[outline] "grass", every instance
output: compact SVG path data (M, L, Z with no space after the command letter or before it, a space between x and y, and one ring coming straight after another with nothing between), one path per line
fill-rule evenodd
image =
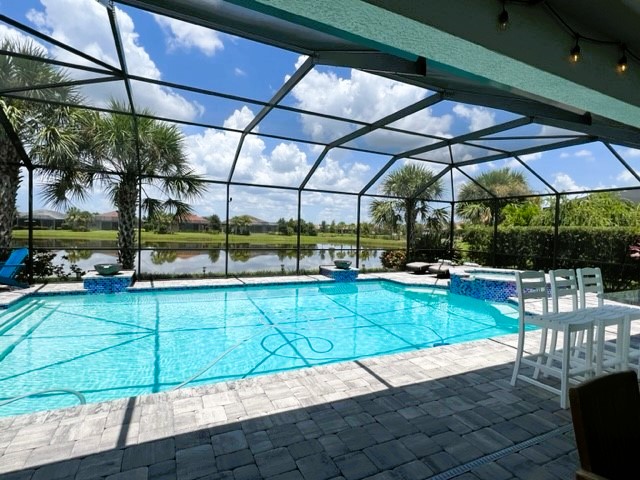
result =
M225 235L221 233L179 232L168 234L160 234L142 231L142 241L159 243L166 242L178 243L185 242L210 243L216 245L225 244ZM68 230L33 230L34 239L52 240L57 239L66 240L116 240L117 232L110 230L95 230L87 232L76 232ZM262 245L280 245L297 246L297 239L295 235L290 236L270 234L252 234L248 235L229 235L229 243L235 243ZM352 234L321 234L317 236L301 236L300 241L302 245L318 244L319 243L356 245L356 236ZM361 237L361 246L366 247L391 248L404 249L406 240L393 240L382 238ZM28 239L28 230L13 230L14 239Z

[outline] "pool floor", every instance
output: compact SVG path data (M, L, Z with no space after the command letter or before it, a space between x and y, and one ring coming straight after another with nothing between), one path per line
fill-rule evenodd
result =
M31 298L0 313L0 401L22 394L48 389L63 388L79 391L91 402L169 390L185 384L190 386L236 379L306 367L480 339L517 332L517 314L513 305L487 302L452 294L442 289L430 287L407 287L384 281L368 281L344 284L308 284L95 295ZM0 407L0 416L75 405L78 401L72 395L59 393L26 399Z

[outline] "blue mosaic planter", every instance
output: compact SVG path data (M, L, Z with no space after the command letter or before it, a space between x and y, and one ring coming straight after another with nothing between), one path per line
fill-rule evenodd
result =
M517 295L516 291L515 278L511 281L476 278L451 274L450 279L450 292L455 294L464 295L478 299L502 302L506 302L509 298Z
M451 293L468 296L473 298L498 302L507 302L510 297L517 297L515 274L513 274L513 278L504 278L510 275L501 275L495 278L488 278L467 273L459 273L451 272L449 288ZM551 294L550 289L550 285L547 285L547 290L549 297ZM499 274L505 272L495 272Z
M83 285L87 292L88 293L113 293L124 292L131 285L134 272L132 271L125 271L115 275L103 276L95 272L88 272L83 278Z
M354 268L344 269L338 268L334 266L320 266L320 274L325 276L331 278L337 282L352 282L356 280L360 269Z

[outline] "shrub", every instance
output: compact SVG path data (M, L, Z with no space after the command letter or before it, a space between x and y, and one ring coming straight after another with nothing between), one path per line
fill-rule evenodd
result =
M386 250L381 254L380 258L382 265L387 268L399 269L404 267L406 263L406 252L402 250Z

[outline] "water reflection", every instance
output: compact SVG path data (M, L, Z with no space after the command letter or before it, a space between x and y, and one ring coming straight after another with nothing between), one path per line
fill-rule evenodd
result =
M186 274L224 274L226 250L223 245L217 245L194 243L156 243L143 246L141 254L141 269L143 273ZM228 269L230 274L244 272L268 272L295 271L297 255L296 249L289 246L267 245L230 244ZM114 241L47 241L45 246L36 244L37 249L44 247L56 251L55 264L67 265L74 263L83 270L93 269L93 264L117 262L117 249ZM355 264L356 254L355 246L349 245L318 244L301 246L300 259L300 269L316 271L320 265L332 264L335 259L350 260ZM384 248L369 248L360 250L360 267L363 263L369 268L377 268L381 266L379 258ZM61 257L68 256L68 260Z

